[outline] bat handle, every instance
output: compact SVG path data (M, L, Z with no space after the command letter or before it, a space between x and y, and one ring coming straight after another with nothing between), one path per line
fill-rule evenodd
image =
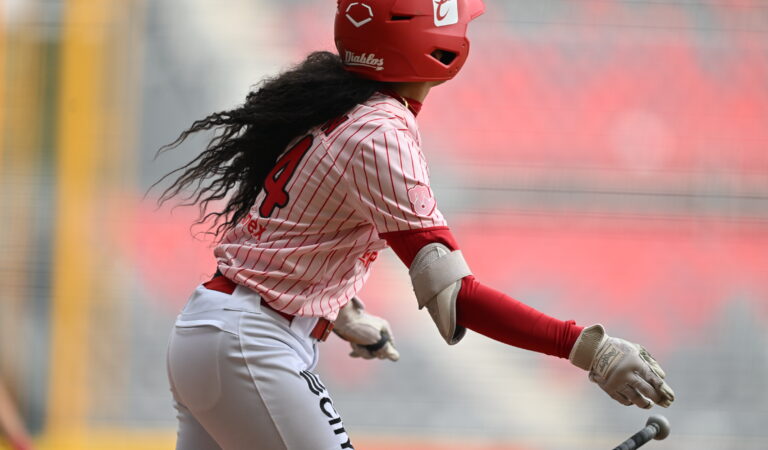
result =
M633 450L643 445L654 438L660 430L659 426L655 423L651 423L642 429L618 446L613 449L616 450Z

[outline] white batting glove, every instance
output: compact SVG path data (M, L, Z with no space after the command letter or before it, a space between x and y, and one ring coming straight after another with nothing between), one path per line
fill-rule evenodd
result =
M334 325L333 331L342 338L350 343L353 349L349 356L367 359L377 358L397 361L400 356L394 345L391 330L387 321L379 317L367 314L364 310L364 305L358 298L354 297L340 310Z
M603 326L598 324L584 329L574 345L569 357L573 364L589 372L589 379L597 384L615 400L624 405L635 405L644 409L649 409L655 404L667 408L675 399L674 392L664 381L665 373L653 357L640 345L606 335Z

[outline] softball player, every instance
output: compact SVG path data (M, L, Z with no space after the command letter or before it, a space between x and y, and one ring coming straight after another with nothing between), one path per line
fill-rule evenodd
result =
M649 408L654 404L669 406L675 397L659 365L641 346L608 336L600 324L584 328L548 316L480 283L472 274L433 196L416 120L422 102L431 88L457 75L469 53L468 23L485 12L482 0L338 0L334 34L339 55L316 51L299 65L262 84L239 108L214 114L193 124L171 147L197 131L213 129L219 131L201 155L177 171L175 183L160 197L162 202L192 185L195 198L205 211L210 201L226 200L225 206L212 214L218 227L216 276L197 288L177 319L169 344L168 372L179 421L177 449L340 449L354 448L325 386L314 371L318 359L317 345L333 331L351 343L354 357L399 359L387 321L369 314L356 296L380 250L391 247L408 268L419 307L427 309L447 344L458 344L468 328L510 345L568 359L619 403Z

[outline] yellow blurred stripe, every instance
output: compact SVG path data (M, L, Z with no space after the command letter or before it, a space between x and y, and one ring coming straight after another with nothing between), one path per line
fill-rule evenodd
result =
M5 132L5 110L7 107L5 97L5 92L6 88L5 83L5 70L6 48L6 43L8 36L8 31L6 25L6 19L4 15L4 2L0 1L0 174L2 174L4 156L3 158L5 144L4 140Z
M4 128L0 130L0 141L5 151L4 164L15 173L23 172L36 172L39 168L43 116L42 114L45 74L42 69L45 63L45 40L40 36L43 32L39 25L31 23L40 11L36 0L25 8L26 14L16 20L15 26L0 27L0 125ZM2 9L2 0L0 0L0 9ZM4 20L0 16L0 24Z
M33 234L35 219L39 212L40 183L35 182L41 178L42 141L46 52L46 43L41 37L41 31L33 19L39 10L37 0L30 0L24 8L24 14L16 14L13 23L0 12L0 231L1 265L13 269L0 271L0 286L4 287L0 308L0 365L3 369L4 380L15 394L16 400L23 403L30 400L31 384L29 376L30 345L18 345L18 338L29 324L23 319L31 315L30 289L34 284L27 270L45 245Z
M93 202L96 191L100 154L104 149L105 138L103 125L105 112L104 97L106 86L106 57L109 50L108 33L113 16L114 0L67 0L64 8L61 48L57 153L57 174L56 213L51 321L51 365L49 373L47 432L49 436L68 436L75 446L79 438L84 440L88 409L88 358L89 340L99 336L88 336L89 320L89 309L92 299L92 287L97 275L93 262L93 253L100 243L91 241L95 235L93 227L98 211Z
M34 447L38 450L134 450L138 449L145 450L166 450L175 448L176 437L174 430L162 430L154 431L122 429L104 430L91 431L85 436L60 436L40 439Z

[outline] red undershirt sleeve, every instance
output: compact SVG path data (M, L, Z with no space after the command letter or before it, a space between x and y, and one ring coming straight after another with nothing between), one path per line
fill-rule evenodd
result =
M457 318L458 324L495 340L517 347L564 358L568 358L570 351L583 328L576 325L574 321L562 321L549 316L496 290L482 284L473 276L468 276L462 279L462 286L457 298ZM405 231L381 234L402 261L409 267L418 251L426 245L432 242L442 243L452 250L457 250L458 246L448 227L435 227L426 229Z
M529 306L478 282L473 275L462 279L462 286L457 299L457 316L459 324L493 339L513 346L566 359L583 328L576 325L574 321L562 321L549 316Z

